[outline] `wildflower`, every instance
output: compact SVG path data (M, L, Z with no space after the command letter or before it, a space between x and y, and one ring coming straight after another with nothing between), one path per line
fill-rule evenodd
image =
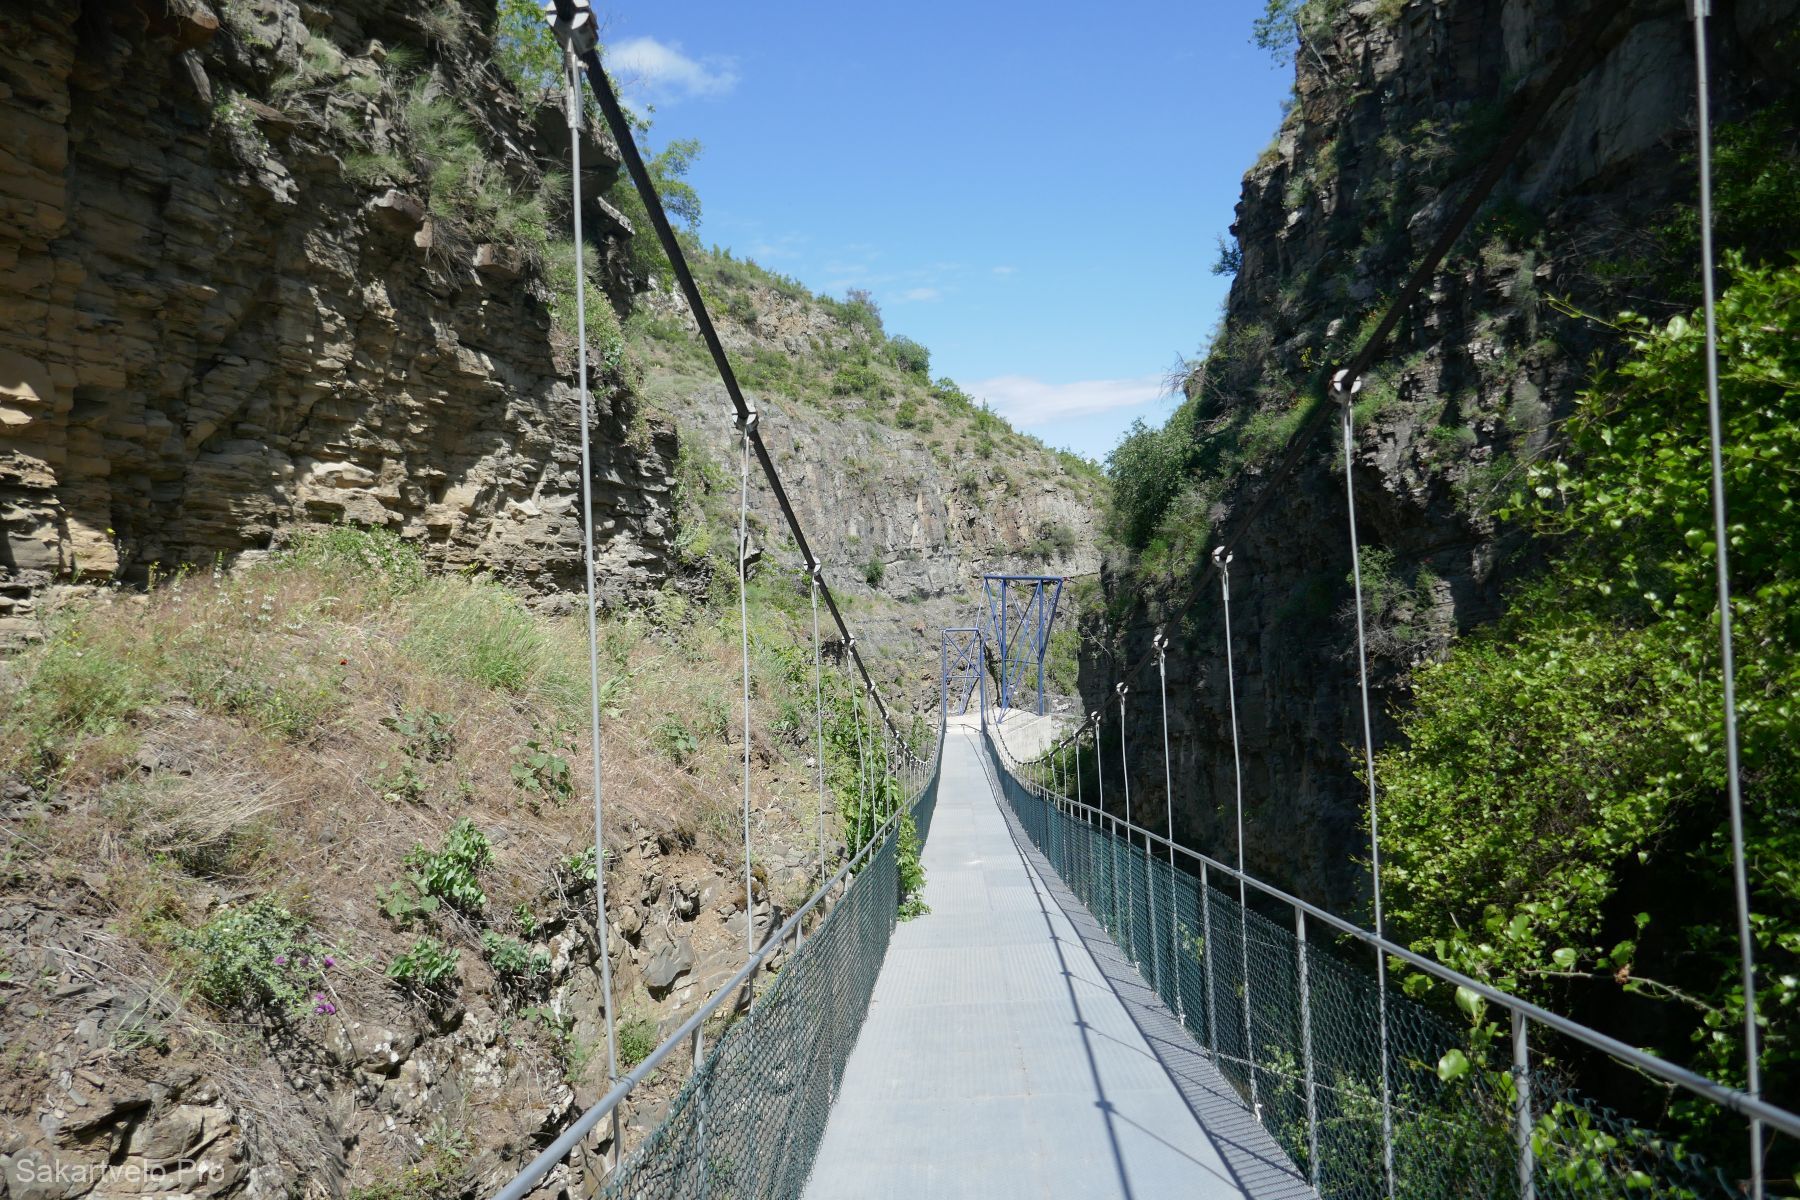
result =
M289 960L287 954L276 954L273 959L274 966L287 966Z
M325 968L330 968L335 967L336 961L334 957L330 955L325 955L322 961Z

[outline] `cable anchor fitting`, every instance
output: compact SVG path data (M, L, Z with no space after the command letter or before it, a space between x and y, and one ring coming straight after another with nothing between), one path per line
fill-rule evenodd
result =
M736 417L735 425L746 434L754 432L757 427L759 414L757 409L753 407L748 407Z
M587 0L545 0L542 11L558 42L578 56L584 55L595 49L598 44L597 25Z
M1348 402L1349 398L1359 393L1362 389L1363 381L1360 376L1350 378L1348 368L1343 368L1336 372L1332 378L1331 385L1333 392L1337 394L1342 402Z

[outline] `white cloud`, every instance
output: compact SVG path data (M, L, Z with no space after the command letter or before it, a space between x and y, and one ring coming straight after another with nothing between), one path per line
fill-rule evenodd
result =
M609 47L606 57L608 68L624 82L648 93L655 99L667 100L724 95L736 86L738 77L729 59L715 58L696 60L683 52L678 43L663 43L649 36L625 40Z
M898 299L903 302L928 302L935 301L941 298L941 291L934 287L914 287L900 293Z
M1016 266L1006 265L1000 265L992 267L992 273L997 276L1009 276L1015 274L1017 270Z
M1147 404L1158 399L1164 392L1163 376L1154 374L1134 378L1090 380L1053 384L1030 376L1016 375L1001 376L976 382L968 389L979 399L984 400L1015 425L1029 427L1053 421Z

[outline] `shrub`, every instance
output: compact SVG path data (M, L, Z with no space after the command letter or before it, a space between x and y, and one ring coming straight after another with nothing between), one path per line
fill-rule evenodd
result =
M625 1019L616 1026L617 1051L620 1065L627 1069L634 1068L648 1057L656 1048L659 1043L657 1025L648 1016L636 1015Z
M557 804L565 803L575 795L571 766L568 759L558 752L555 743L533 738L512 749L515 759L509 770L514 786L534 797L545 799Z
M671 714L665 716L651 731L652 746L677 766L685 766L698 750L698 740L680 719Z
M515 985L528 985L548 973L550 964L548 953L528 946L514 938L502 935L492 930L485 930L480 937L483 953L496 975L504 982Z
M1443 662L1416 673L1398 739L1379 756L1384 873L1395 930L1451 965L1537 1000L1567 997L1571 982L1605 1011L1634 1010L1638 1036L1655 1029L1656 1051L1674 1058L1688 1037L1698 1066L1729 1082L1744 1078L1736 1032L1743 1015L1728 881L1731 862L1711 498L1704 334L1699 322L1680 317L1660 326L1624 316L1632 356L1585 391L1567 425L1569 451L1533 464L1512 512L1561 542L1547 574L1513 595L1499 627L1458 644ZM1793 1028L1800 988L1800 903L1792 883L1800 856L1790 800L1800 786L1800 711L1789 700L1800 688L1800 567L1792 532L1800 485L1791 469L1800 451L1800 347L1790 331L1800 300L1800 267L1754 270L1728 257L1731 282L1718 303L1724 469L1732 523L1731 559L1747 857L1767 1035L1763 1070L1768 1080L1800 1079ZM1738 1153L1739 1129L1685 1102L1676 1117L1711 1122L1724 1156Z
M408 710L397 716L382 719L382 724L389 729L400 734L404 740L402 750L407 757L430 762L448 761L454 751L455 737L451 719L444 713L427 710Z
M887 382L873 365L865 361L851 361L839 367L833 376L831 383L832 394L840 396L855 396L871 402L879 401L888 397L889 389Z
M1105 468L1112 486L1110 519L1116 536L1127 546L1140 549L1148 544L1163 514L1184 486L1194 449L1189 431L1179 420L1184 405L1162 430L1149 427L1141 418L1133 422L1125 436L1108 455Z
M914 821L910 814L905 814L898 821L896 856L899 902L897 915L902 922L930 912L921 895L925 881L925 872L921 860L921 847Z
M398 983L430 992L444 992L456 981L460 956L459 951L448 948L432 936L420 936L410 948L392 962L387 970L387 975Z
M216 913L200 930L178 930L171 940L186 954L192 988L207 1001L224 1010L265 1009L278 1016L298 1016L310 1011L324 1016L337 1011L325 992L326 973L336 961L309 933L307 923L267 896Z
M1242 249L1234 242L1228 242L1222 235L1217 238L1218 248L1218 256L1211 268L1211 273L1218 276L1235 275L1242 269Z
M878 557L872 556L863 566L863 577L867 585L871 588L879 588L885 577L886 566L883 560Z
M888 341L888 353L897 368L922 380L929 379L930 355L928 349L913 339L903 336L895 336Z
M406 857L410 880L422 896L435 897L465 912L474 913L486 906L487 898L478 878L479 872L492 861L492 843L467 816L451 827L440 850L435 852L427 851L422 844L416 844Z

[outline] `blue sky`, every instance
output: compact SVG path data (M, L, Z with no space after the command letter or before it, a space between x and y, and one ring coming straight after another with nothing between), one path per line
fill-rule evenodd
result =
M705 205L701 236L831 294L866 286L881 304L889 331L914 337L933 351L933 373L950 375L1022 428L1054 444L1101 459L1135 416L1157 421L1171 409L1159 383L1178 353L1194 353L1215 326L1228 280L1209 273L1239 194L1241 175L1273 135L1292 72L1249 43L1250 24L1265 0L1125 0L1111 5L923 0L904 5L700 0L621 0L603 10L610 66L634 104L655 106L652 149L675 137L698 137L705 147L691 177Z

